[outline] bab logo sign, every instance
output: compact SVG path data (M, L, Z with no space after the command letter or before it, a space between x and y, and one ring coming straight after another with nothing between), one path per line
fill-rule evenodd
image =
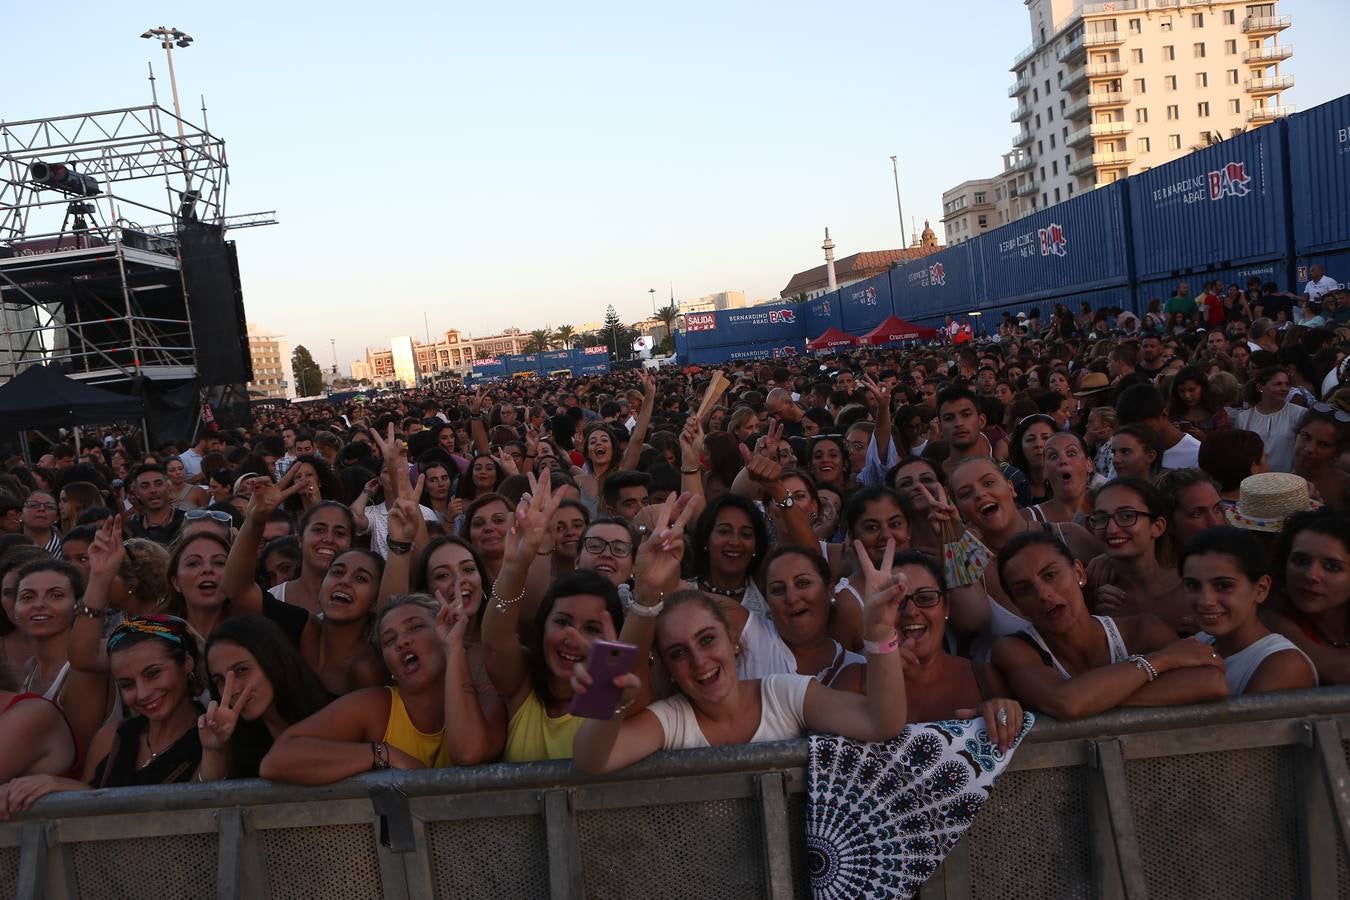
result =
M875 306L877 303L877 296L875 286L869 286L864 290L856 292L851 295L852 300L862 305Z
M1052 223L1045 228L1037 230L1039 246L1041 256L1053 255L1062 257L1067 256L1066 246L1067 242L1062 226Z
M768 314L768 320L770 324L795 324L795 311L788 309L781 309L779 310L770 310Z
M929 285L941 285L945 286L945 271L942 263L939 262L929 267Z
M1217 201L1229 196L1234 197L1243 197L1251 192L1250 184L1251 178L1245 173L1245 162L1229 162L1222 169L1208 173L1209 195L1210 201Z

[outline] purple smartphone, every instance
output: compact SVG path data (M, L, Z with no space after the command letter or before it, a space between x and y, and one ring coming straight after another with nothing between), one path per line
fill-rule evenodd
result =
M570 710L572 714L587 718L606 720L612 718L621 690L613 685L613 678L631 671L637 648L631 644L596 639L592 644L586 670L594 681L586 693L574 696Z

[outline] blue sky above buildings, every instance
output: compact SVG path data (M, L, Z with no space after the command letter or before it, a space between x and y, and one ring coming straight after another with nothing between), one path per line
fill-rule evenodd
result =
M366 345L385 346L390 335L433 333L452 327L477 333L599 320L610 303L629 319L650 311L649 288L685 299L729 288L756 298L774 296L793 272L819 263L823 227L829 225L840 254L900 245L889 154L899 155L906 228L930 218L940 237L940 193L961 180L995 174L1012 135L1009 65L1030 40L1025 8L1014 0L979 0L962 4L860 3L513 4L300 2L189 4L124 0L119 4L3 5L7 82L0 117L16 120L147 103L146 61L153 62L167 108L167 74L158 44L137 37L147 26L176 25L197 40L176 59L183 106L199 121L199 95L206 94L211 130L227 140L231 167L230 212L277 209L282 225L237 232L249 320L309 346L326 365L332 337L344 370ZM1280 41L1296 45L1287 69L1298 80L1285 99L1303 109L1350 91L1341 56L1345 6L1333 0L1286 0L1279 8L1294 19Z

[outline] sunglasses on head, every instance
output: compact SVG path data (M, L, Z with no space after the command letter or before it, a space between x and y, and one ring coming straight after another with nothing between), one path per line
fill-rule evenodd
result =
M1332 414L1337 422L1344 423L1350 423L1350 413L1339 408L1323 402L1314 402L1310 408L1316 412Z
M193 509L185 511L185 521L196 521L204 519L209 519L224 524L233 523L233 517L228 513L222 510L198 509Z

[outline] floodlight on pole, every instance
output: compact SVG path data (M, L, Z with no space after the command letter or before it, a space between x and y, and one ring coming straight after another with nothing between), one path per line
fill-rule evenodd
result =
M145 39L158 39L165 50L171 83L171 89L178 134L180 143L179 147L180 157L183 165L186 189L190 193L192 189L191 180L189 175L183 123L172 53L174 46L185 50L194 40L191 36L177 29L161 26L146 31L140 36Z

